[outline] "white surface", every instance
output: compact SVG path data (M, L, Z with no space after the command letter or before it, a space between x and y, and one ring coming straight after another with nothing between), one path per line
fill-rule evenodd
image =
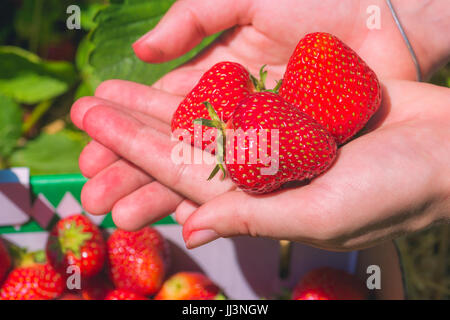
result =
M0 213L0 225L20 225L24 223L29 220L29 216L13 202L4 193L0 191L0 202L1 206Z
M72 215L81 213L82 212L82 208L80 204L73 196L70 192L66 192L61 200L58 205L56 209L57 214L62 218L65 218Z

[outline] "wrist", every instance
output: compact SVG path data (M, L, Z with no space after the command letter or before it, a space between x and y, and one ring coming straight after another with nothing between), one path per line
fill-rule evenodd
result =
M417 57L424 80L430 77L432 73L449 60L450 56L450 34L448 30L450 26L448 18L450 14L450 7L446 1L400 0L391 0L398 17ZM411 68L415 68L413 62L411 57Z

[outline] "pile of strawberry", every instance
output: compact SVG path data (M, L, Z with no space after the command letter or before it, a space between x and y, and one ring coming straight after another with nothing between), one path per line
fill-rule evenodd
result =
M189 136L192 144L217 155L218 165L211 174L210 179L221 169L224 176L228 175L242 190L252 193L267 193L277 189L287 182L312 179L327 170L336 158L337 147L347 142L361 130L380 105L381 93L379 82L375 74L355 52L336 37L326 33L311 33L301 39L289 61L283 78L273 90L266 90L264 81L268 73L261 69L260 80L256 80L242 65L232 62L222 62L215 65L203 75L199 82L181 103L172 118L172 130L180 139ZM254 132L257 136L252 140L247 136ZM232 129L235 139L229 139ZM272 160L268 161L266 155L272 155ZM266 171L272 167L275 171ZM207 126L215 129L207 130ZM270 134L277 131L277 135Z
M195 272L179 272L166 279L170 271L170 255L168 243L156 229L149 227L133 232L117 229L108 237L84 215L76 214L59 221L50 232L45 251L30 252L11 244L7 248L0 238L0 300L47 300L51 299L74 300L147 300L151 298L161 300L176 300L223 299L224 296L218 286L203 274ZM75 273L80 275L77 280Z

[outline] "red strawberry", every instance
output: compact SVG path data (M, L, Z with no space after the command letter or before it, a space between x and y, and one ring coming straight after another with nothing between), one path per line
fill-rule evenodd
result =
M132 232L116 229L107 241L107 245L110 267L110 272L111 278L116 288L131 291L141 295L148 296L156 293L161 286L166 272L166 264L164 260L166 253L162 249L161 242L155 237L155 233L148 229L143 231Z
M346 142L362 128L379 107L381 100L381 92L379 82L375 74L355 52L336 37L327 33L311 33L301 39L289 61L279 93L283 97L319 122L332 133L339 145Z
M36 262L44 256L43 252L26 253L25 251L18 249L17 252L20 260L17 267L10 272L0 289L0 300L44 300L55 299L63 293L65 288L65 284L61 275L56 272L50 264Z
M343 271L327 267L323 267L311 271L305 275L297 285L293 293L293 300L363 300L368 298L367 290L362 282L355 277Z
M291 181L310 179L325 171L332 163L336 155L336 144L330 133L309 116L303 113L274 93L269 92L253 93L240 101L231 118L227 124L225 129L232 129L234 133L225 130L226 141L225 162L227 170L232 180L243 190L250 193L267 193L278 189L285 183ZM223 132L224 127L213 120L210 126L219 126ZM208 109L214 118L214 111L210 105ZM272 141L272 134L278 132L278 137L274 136L276 140ZM265 173L264 170L268 170L272 165L272 169ZM267 148L263 145L266 140ZM254 138L250 138L253 131ZM216 168L212 175L218 170Z
M203 102L207 101L214 105L217 113L223 121L228 121L238 102L253 90L252 82L249 73L242 65L232 62L220 62L215 65L204 74L198 83L180 104L173 116L171 126L173 131L180 129L187 129L191 136L191 142L194 146L194 141L202 141L202 137L206 133L206 128L200 128L203 130L194 133L194 129L193 120L199 118L209 118L208 113L203 104ZM202 149L205 149L213 140L204 138L202 144Z
M106 253L105 242L100 230L85 216L80 214L76 214L60 220L51 231L47 244L46 252L48 260L57 271L65 275L69 265L75 265L79 267L82 277L88 277L96 275L102 269L105 259Z
M224 295L220 293L220 289L207 277L201 273L193 272L181 272L172 276L167 280L164 283L161 289L154 300L221 300L225 298Z
M104 300L150 300L146 297L126 290L117 289L112 291L106 296Z
M11 266L11 259L9 253L2 240L0 238L0 284L6 276Z
M67 293L65 294L56 300L84 300L78 295L73 294L69 293Z
M151 246L155 246L160 253L166 266L166 271L170 265L170 248L168 242L164 238L159 231L154 228L150 227L145 227L137 231L132 232L132 237L134 237L136 242L144 242Z
M105 275L102 273L88 279L83 279L81 290L81 295L84 300L104 300L108 293L112 291L113 287Z

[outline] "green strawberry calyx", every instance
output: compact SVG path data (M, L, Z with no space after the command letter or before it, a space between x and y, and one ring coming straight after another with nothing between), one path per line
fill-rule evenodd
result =
M265 69L266 65L264 65L260 68L259 75L259 79L258 79L250 73L250 78L254 87L256 92L270 92L278 94L279 88L281 87L282 81L282 80L277 81L277 82L276 86L272 89L267 89L265 84L268 72Z
M85 232L83 226L77 225L74 221L69 224L65 224L63 229L59 231L58 240L56 245L60 247L58 249L63 255L70 252L74 254L77 258L81 258L81 250L87 241L92 240L93 234L89 232Z
M45 251L41 250L30 252L25 248L20 247L13 244L8 244L8 250L12 259L14 267L29 267L37 264L46 263L46 258Z
M228 300L226 296L222 293L218 293L214 298L214 300Z
M203 103L207 109L209 115L211 119L207 119L201 118L193 120L194 124L197 124L218 129L216 138L217 144L215 152L217 164L211 173L207 180L211 180L217 173L220 169L222 172L222 181L226 176L226 171L223 162L225 151L224 152L225 144L225 137L226 123L221 120L214 108L208 101L203 102Z

